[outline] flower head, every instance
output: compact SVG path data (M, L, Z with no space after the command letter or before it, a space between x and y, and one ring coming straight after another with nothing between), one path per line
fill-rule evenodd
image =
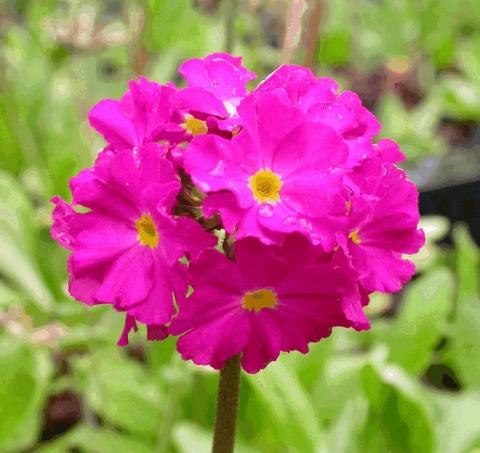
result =
M278 357L279 353L293 351L308 352L308 343L329 336L333 326L353 327L360 330L368 328L368 322L361 310L361 306L351 308L351 295L356 290L348 274L348 269L333 258L327 261L317 259L315 251L309 241L300 235L289 235L282 246L268 246L253 238L239 240L235 246L235 262L215 251L206 251L190 267L188 272L189 284L195 289L188 299L181 302L179 314L172 322L169 332L182 335L178 342L178 349L184 359L192 359L196 364L210 365L217 369L222 368L225 361L237 354L242 353L242 366L247 372L256 373Z
M367 292L377 291L388 292L398 291L414 274L415 268L412 262L402 258L402 254L412 254L417 252L424 243L424 233L417 228L419 220L418 206L418 192L412 183L407 180L404 172L391 164L383 162L379 159L372 159L367 161L351 175L351 179L357 183L356 193L350 200L348 236L338 240L350 256L353 267L358 271L360 283Z
M257 76L254 73L244 68L241 64L241 58L222 53L214 53L202 59L196 58L185 61L179 68L180 74L186 79L188 86L177 93L176 98L176 107L190 118L194 118L196 131L203 133L210 132L230 138L240 124L237 112L237 107L247 94L246 84Z
M250 124L229 141L212 135L195 138L186 151L184 164L186 169L200 189L210 194L205 203L206 214L220 212L227 231L236 233L237 239L250 236L258 237L267 243L272 241L271 234L299 231L309 235L312 241L323 244L327 248L333 248L335 231L325 226L346 212L343 190L342 166L347 157L347 148L331 127L305 120L296 109L285 104L282 96L277 93L267 93L256 96L254 116L255 128ZM317 223L318 218L324 218L323 226ZM276 116L272 118L271 111L276 111Z
M247 95L246 84L250 81L256 78L256 75L242 66L240 57L235 57L225 53L213 53L202 59L194 58L186 61L179 67L179 72L186 80L190 89L201 89L208 93L223 104L226 116L233 116L239 103Z
M184 270L178 259L185 255L195 257L206 247L213 246L216 241L204 232L200 225L188 218L176 218L171 214L175 198L180 189L180 182L173 170L172 164L164 158L161 147L151 144L134 153L128 150L98 159L95 168L85 170L72 180L73 207L65 208L65 203L57 198L53 200L65 215L61 217L56 216L53 230L58 240L72 251L69 260L69 292L75 298L90 305L105 303L112 304L117 310L126 312L135 320L151 326L160 326L168 323L174 313L173 294L178 299L182 298L186 289ZM77 213L73 208L78 205L91 209L86 213Z
M119 100L106 99L94 106L89 115L90 124L108 141L105 149L98 155L94 167L83 170L71 180L72 204L54 196L52 237L71 252L68 261L70 295L89 305L109 304L127 316L119 344L127 344L129 333L140 323L147 325L147 340L166 338L167 334L179 335L178 352L197 363L221 368L226 360L240 353L243 369L254 374L286 351L308 352L308 344L328 336L335 325L362 330L369 326L363 310L372 291L396 292L412 277L415 266L402 255L416 253L425 240L418 226L418 192L396 164L405 158L396 143L386 138L375 141L381 125L352 91L340 92L334 79L316 77L308 68L284 64L248 93L247 84L256 76L242 66L240 58L218 53L185 61L178 70L189 86L179 89L172 84L160 85L142 77L130 83L127 93ZM222 239L215 250L216 236L205 231L214 231Z
M133 148L166 139L176 142L182 139L183 129L177 124L179 120L175 118L174 98L177 90L172 84L160 85L141 76L138 80L129 82L129 90L120 100L110 99L102 100L93 107L89 113L89 121L92 127L102 135L113 150L133 149Z
M284 65L275 71L251 93L251 97L255 97L256 93L275 91L279 91L285 94L291 104L297 108L309 118L309 120L327 125L334 130L343 141L349 150L348 158L344 164L349 167L353 167L372 154L372 138L380 132L380 124L376 119L362 104L357 94L351 91L338 92L338 85L334 80L327 78L315 78L311 71L306 68L293 65Z

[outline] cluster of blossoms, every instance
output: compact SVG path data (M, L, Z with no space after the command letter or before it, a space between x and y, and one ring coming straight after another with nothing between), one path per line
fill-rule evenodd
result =
M332 79L316 78L308 68L290 65L280 67L249 93L245 87L256 75L241 66L241 59L225 54L213 54L205 58L185 61L178 70L188 83L186 88L158 84L143 78L130 82L128 91L120 100L104 99L92 108L89 123L108 142L92 167L84 170L71 180L72 203L54 197L52 237L71 252L68 261L70 295L88 305L109 304L127 316L119 344L127 345L129 332L140 323L146 325L148 339L155 340L178 334L177 348L183 358L220 369L228 359L240 353L243 369L253 374L278 358L280 351L308 352L308 344L329 336L334 325L365 330L370 326L363 310L372 291L396 292L413 276L415 266L401 255L416 253L425 240L418 224L417 190L396 165L404 157L391 139L373 140L381 126L352 91L340 92Z

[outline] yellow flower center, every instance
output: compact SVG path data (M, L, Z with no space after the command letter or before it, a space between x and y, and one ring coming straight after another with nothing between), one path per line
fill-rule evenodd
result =
M138 240L142 246L146 246L152 248L157 248L159 240L159 235L155 224L152 218L149 214L142 214L135 222L136 227L138 235Z
M268 169L260 170L249 178L248 184L252 192L254 199L259 203L277 203L280 199L280 191L283 184L281 177L267 168Z
M269 308L271 309L275 308L278 304L277 296L273 290L265 288L253 291L246 292L242 300L242 307L246 310L254 311L257 312L265 308Z
M359 236L359 229L357 228L349 233L348 237L353 243L357 245L361 244L361 240Z
M202 135L208 133L208 128L206 122L202 120L196 118L191 115L186 115L185 120L182 126L185 130L193 136Z

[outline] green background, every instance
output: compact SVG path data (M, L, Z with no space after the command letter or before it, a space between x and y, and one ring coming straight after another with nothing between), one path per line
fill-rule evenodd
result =
M90 165L103 143L85 121L89 108L101 98L121 96L128 80L141 73L161 82L179 81L175 70L183 59L225 49L226 23L233 20L233 53L243 56L246 67L257 72L260 80L284 60L283 34L294 1L239 1L233 11L234 1L145 0L141 1L3 0L0 5L0 452L161 452L200 453L209 451L214 413L217 373L179 360L173 340L147 344L142 330L125 350L115 346L124 318L107 307L89 309L70 299L66 291L66 253L49 238L51 206L48 201L56 193L68 198L68 179L83 167ZM442 217L424 217L427 245L417 257L418 275L401 295L374 295L368 309L373 329L363 333L337 329L330 338L312 346L309 355L286 354L258 375L242 377L237 452L382 452L449 453L480 452L480 345L479 252L464 225L451 225ZM425 159L453 152L480 119L480 9L476 0L314 1L303 15L303 27L290 62L309 62L319 75L334 75L344 88L355 88L383 122L383 135L397 139L407 156L406 169L416 170ZM451 231L453 239L451 246L437 243ZM313 9L319 14L319 26L311 18Z

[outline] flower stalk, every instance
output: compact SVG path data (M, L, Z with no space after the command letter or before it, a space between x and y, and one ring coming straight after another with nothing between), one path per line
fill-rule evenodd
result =
M235 41L235 33L234 26L235 28L236 4L236 0L225 0L225 23L224 27L225 33L225 52L232 53L234 49Z
M237 417L240 382L240 353L227 361L220 373L217 401L215 427L212 451L212 453L233 453L234 447Z

